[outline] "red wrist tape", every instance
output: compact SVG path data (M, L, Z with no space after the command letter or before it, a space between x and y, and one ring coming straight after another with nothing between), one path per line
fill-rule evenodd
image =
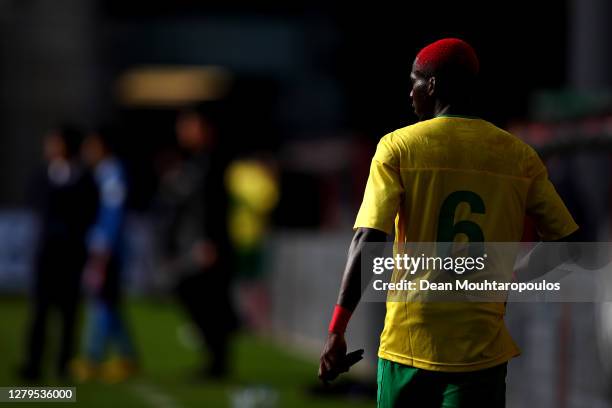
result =
M334 309L333 315L329 325L329 332L332 333L343 334L346 330L349 321L352 314L352 312L345 308L337 304Z

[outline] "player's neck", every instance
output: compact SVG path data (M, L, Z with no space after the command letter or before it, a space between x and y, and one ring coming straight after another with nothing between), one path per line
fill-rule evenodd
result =
M474 117L479 116L471 103L446 103L441 101L437 101L435 106L434 117L445 116L455 116Z

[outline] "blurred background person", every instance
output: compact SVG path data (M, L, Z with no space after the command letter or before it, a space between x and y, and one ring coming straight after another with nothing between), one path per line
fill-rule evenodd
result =
M268 266L265 244L272 212L278 203L280 193L276 166L272 158L264 154L256 154L233 161L229 167L225 178L230 197L229 227L231 240L234 247L238 282L238 297L241 316L248 328L262 334L269 333L270 327L270 302L266 278L266 270Z
M32 308L31 325L27 336L28 354L20 375L27 380L38 380L41 376L41 363L45 346L48 345L47 325L50 309L57 308L61 321L59 348L56 367L58 376L63 379L67 374L67 365L73 354L75 318L76 320L81 275L86 258L85 236L95 217L97 197L95 185L92 178L77 159L83 134L73 125L62 125L45 136L43 146L45 165L35 177L29 197L39 217L41 227L35 265L34 284L31 304Z
M111 382L118 382L135 373L137 368L135 348L121 313L121 294L122 278L121 273L125 247L124 236L125 210L128 189L126 175L122 164L115 154L115 136L110 128L104 127L88 135L84 142L82 152L84 160L93 170L99 194L99 209L97 217L88 237L88 259L85 269L85 284L90 294L85 335L84 359L74 362L74 373L78 380L85 381L99 375L105 380ZM108 346L115 346L118 357L103 364Z
M197 110L187 110L179 113L176 123L176 135L179 147L183 150L184 157L162 177L159 201L164 215L161 235L164 267L170 275L176 296L197 329L208 349L202 367L195 373L198 378L223 378L228 372L228 353L231 331L235 328L236 320L230 297L230 287L232 271L232 250L228 233L228 197L224 183L224 176L229 162L227 152L222 149L220 134L208 111L209 107L202 107Z

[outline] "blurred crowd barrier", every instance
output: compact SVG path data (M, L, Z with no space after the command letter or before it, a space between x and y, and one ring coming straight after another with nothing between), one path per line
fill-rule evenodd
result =
M2 210L0 214L0 294L7 295L13 295L26 294L31 286L34 256L36 250L38 231L38 225L37 220L33 213L27 210ZM149 218L132 214L127 221L127 248L126 271L124 276L130 293L145 294L153 292L156 285L154 242L153 224Z
M23 292L30 286L33 264L35 247L34 246L37 235L37 224L35 218L30 212L23 210L0 211L0 291L5 292Z

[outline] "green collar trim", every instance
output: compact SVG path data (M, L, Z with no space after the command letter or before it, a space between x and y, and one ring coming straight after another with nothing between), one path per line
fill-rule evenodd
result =
M444 117L451 118L456 118L475 119L481 119L480 117L474 116L463 115L451 114L439 114L441 115L437 115L436 118Z

